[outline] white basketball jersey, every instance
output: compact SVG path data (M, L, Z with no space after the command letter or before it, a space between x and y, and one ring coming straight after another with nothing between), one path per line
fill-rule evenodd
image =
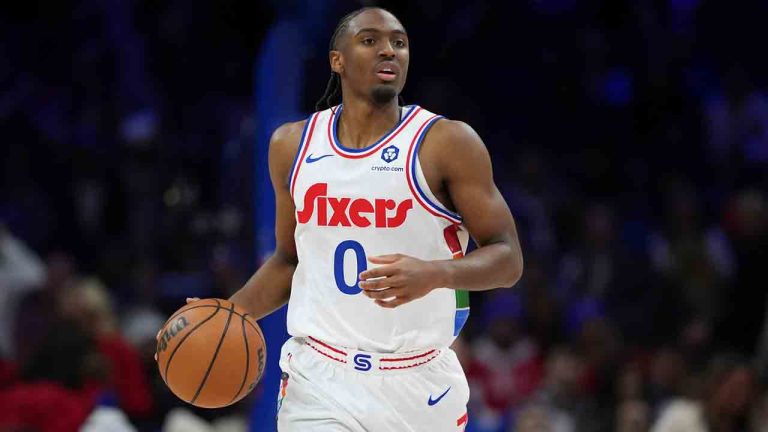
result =
M312 337L344 347L373 352L403 352L451 345L469 315L467 292L445 288L435 289L426 296L392 309L382 308L360 292L358 274L372 265L366 261L369 256L399 253L424 260L443 260L463 257L469 237L461 224L461 217L442 206L429 189L418 160L418 149L428 130L441 117L416 106L403 106L401 121L373 145L362 149L346 148L339 142L336 128L343 109L342 105L311 115L307 121L290 176L290 191L296 207L295 239L298 257L288 308L288 332L295 337Z

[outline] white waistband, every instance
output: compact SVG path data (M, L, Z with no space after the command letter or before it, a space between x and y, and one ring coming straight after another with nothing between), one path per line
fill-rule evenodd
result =
M443 350L437 348L433 348L404 353L378 353L355 350L334 345L311 337L300 338L302 342L327 359L331 360L338 364L363 373L370 372L388 372L412 369L427 364L439 356Z

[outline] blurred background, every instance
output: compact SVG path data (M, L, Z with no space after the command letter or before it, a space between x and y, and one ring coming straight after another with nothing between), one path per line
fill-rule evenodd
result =
M341 15L366 4L387 7L401 19L411 39L411 62L404 100L472 125L483 138L493 158L496 181L517 220L527 268L516 288L471 295L472 316L455 346L472 386L468 431L768 431L768 304L765 272L768 259L768 58L765 54L766 1L647 0L397 1L263 1L31 0L0 5L0 431L272 431L278 386L275 365L284 334L284 312L261 321L269 336L270 372L248 398L226 410L197 410L180 402L164 387L152 359L156 331L187 296L226 298L243 284L272 247L273 207L265 160L267 138L278 124L307 117L328 80L327 42Z

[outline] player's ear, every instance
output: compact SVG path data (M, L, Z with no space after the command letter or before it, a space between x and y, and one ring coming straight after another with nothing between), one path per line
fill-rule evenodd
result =
M336 50L329 51L329 59L331 68L333 72L340 74L343 70L342 57L341 52Z

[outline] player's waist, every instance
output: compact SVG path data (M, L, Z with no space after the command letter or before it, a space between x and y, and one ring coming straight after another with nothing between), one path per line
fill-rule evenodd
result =
M345 347L341 347L310 336L299 339L319 355L336 364L364 373L388 373L411 370L428 364L440 356L447 348L427 348L413 351L398 353L380 353L356 350Z

